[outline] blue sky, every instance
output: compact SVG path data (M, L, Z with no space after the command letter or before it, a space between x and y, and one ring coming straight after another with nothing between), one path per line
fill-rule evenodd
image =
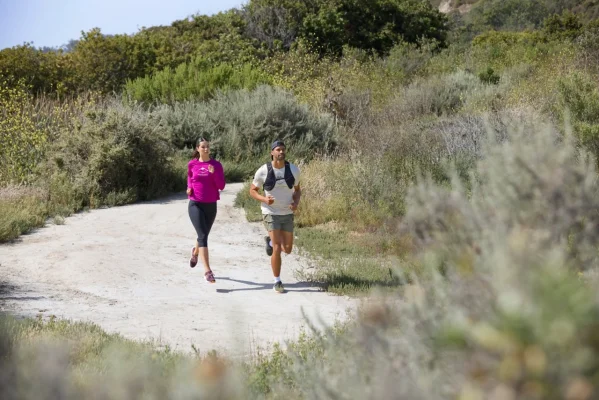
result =
M145 26L169 25L174 21L196 13L209 15L246 4L247 0L0 0L0 49L30 42L36 47L57 47L67 43L72 39L79 39L82 31L87 31L98 26L104 34L134 33Z

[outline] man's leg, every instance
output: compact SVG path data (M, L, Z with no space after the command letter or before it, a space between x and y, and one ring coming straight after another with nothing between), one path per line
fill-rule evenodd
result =
M294 237L293 232L281 231L282 239L282 246L283 250L286 254L290 254L292 251L293 247L293 243Z
M281 257L283 238L283 232L280 230L272 230L268 232L272 242L273 253L271 257L271 266L274 278L280 278L281 264Z
M290 214L285 216L281 222L281 226L282 242L283 250L286 254L290 254L293 248L293 244L294 236L293 232L294 230L294 215Z

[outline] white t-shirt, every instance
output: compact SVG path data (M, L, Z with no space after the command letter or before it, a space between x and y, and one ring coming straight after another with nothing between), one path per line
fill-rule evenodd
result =
M285 167L279 169L272 167L277 180L274 188L270 191L265 190L265 196L270 195L274 197L274 201L270 206L263 202L261 204L262 214L285 215L292 214L293 212L289 207L293 201L293 197L294 187L290 189L284 179ZM252 184L261 189L267 177L268 170L266 164L264 164L256 171ZM298 186L300 182L300 169L295 165L290 162L290 169L295 179L294 186Z

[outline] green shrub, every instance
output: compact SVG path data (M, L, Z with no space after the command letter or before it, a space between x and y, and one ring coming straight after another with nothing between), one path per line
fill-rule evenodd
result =
M540 246L538 250L544 249L563 248L572 259L566 263L577 270L582 270L596 267L597 257L595 247L599 237L594 230L599 218L599 205L595 199L597 190L594 168L585 153L581 154L571 137L562 138L555 130L537 123L537 132L530 128L535 122L531 121L501 144L487 143L485 151L477 169L476 181L472 182L475 201L468 202L468 194L457 180L453 182L454 190L450 191L430 183L418 186L408 198L408 210L406 222L422 246L441 242L443 247L438 249L438 254L443 254L443 265L458 269L463 267L460 263L465 253L476 257L485 248L493 248L491 243L500 237L506 240L514 235L522 235L530 240L528 247ZM426 214L420 213L424 206L428 210ZM458 245L463 247L461 251L455 251ZM427 232L435 232L433 237Z
M163 70L152 75L127 81L123 91L123 97L128 101L136 101L150 104L157 103L171 104L178 101L191 100L205 100L211 98L219 91L223 91L239 89L253 89L261 84L268 83L270 80L266 74L246 63L243 67L237 67L227 64L214 65L197 56L192 62L182 64L174 69L167 67Z
M334 221L346 224L353 230L373 229L377 230L403 216L406 210L405 199L409 187L422 175L430 176L433 181L445 185L450 183L451 177L447 171L448 165L452 164L463 183L469 189L469 177L481 156L490 131L495 140L504 140L509 130L524 127L531 130L538 121L532 113L520 110L508 110L487 115L463 113L440 118L412 120L404 115L403 100L371 115L362 130L354 136L344 138L346 147L339 156L314 160L303 167L302 173L307 183L303 189L304 197L296 220L299 226L313 226Z
M117 205L154 198L185 187L185 174L175 171L172 148L169 146L167 133L156 118L139 107L127 107L114 100L88 111L75 131L63 134L54 146L49 162L51 170L69 180L74 190L83 200L83 204L95 207L101 205Z
M48 208L44 191L25 187L10 187L0 188L0 243L8 241L16 238L22 234L27 233L34 228L43 226L48 215Z
M302 359L295 358L293 388L309 399L340 397L375 398L403 397L421 399L474 398L540 398L557 399L580 395L592 399L597 383L599 349L596 344L599 310L596 291L598 233L597 173L593 162L581 157L573 142L561 140L555 131L546 131L540 124L532 123L519 133L513 132L501 143L489 143L477 168L476 190L470 195L457 179L450 188L423 181L410 192L404 229L415 241L421 272L414 284L404 286L399 296L371 298L358 312L358 319L339 336L332 333L317 336L323 349ZM396 273L405 280L403 263L399 263Z
M473 92L484 90L484 86L476 76L468 72L463 71L459 71L450 75L432 77L415 81L404 90L398 103L400 110L406 117L413 118L418 118L424 115L431 114L438 116L454 114L459 111Z
M538 31L526 32L500 32L490 31L477 36L473 41L468 53L471 60L469 67L480 69L490 67L498 73L502 73L506 68L511 68L522 64L541 65L549 62L554 64L569 55L573 55L573 49L571 44L557 40L550 40L542 33Z
M568 108L572 115L577 120L592 123L599 123L599 87L596 81L585 74L575 73L559 80L559 90L561 95L562 105Z
M388 56L383 60L383 64L390 70L395 72L399 71L400 75L410 79L421 72L435 55L438 51L438 42L431 40L425 40L417 45L412 43L407 43L403 42L394 46L390 51Z
M501 78L495 72L491 67L488 67L485 71L481 72L478 76L481 81L485 83L492 84L498 84Z
M594 79L587 75L576 73L569 76L562 78L558 81L558 87L561 102L559 104L560 108L555 112L562 117L563 121L566 117L563 112L568 112L575 131L581 143L589 149L596 157L599 156L599 87Z
M235 207L243 208L246 214L246 219L250 222L255 222L262 221L260 203L253 199L249 194L250 180L244 184L242 189L237 193L235 200Z
M14 183L19 184L30 180L36 165L43 159L46 143L48 138L46 133L38 124L35 117L35 111L32 103L34 98L28 92L23 80L13 87L9 87L7 83L0 78L0 184Z
M214 353L192 354L175 351L168 346L158 348L158 344L148 341L143 342L128 340L117 334L108 334L95 324L57 320L53 317L48 320L36 319L17 319L2 315L0 320L0 396L4 399L25 399L56 398L69 399L97 397L116 399L146 398L151 399L165 398L178 399L188 399L194 396L211 399L242 399L242 382L237 370L230 362Z
M586 70L597 71L599 67L599 18L586 25L583 30L580 36L576 39L575 43L579 46L578 57L579 64Z
M187 102L160 106L152 114L161 121L160 126L165 129L176 146L193 146L198 137L203 136L211 140L213 154L216 158L233 162L250 161L259 163L269 159L270 145L277 138L286 142L292 159L311 159L315 154L331 152L336 146L335 132L332 118L324 114L315 114L306 106L299 103L290 93L268 86L261 86L252 91L242 90L216 94L214 98L207 102Z
M579 36L582 32L583 25L577 15L569 11L567 11L559 15L555 14L544 20L544 32L551 37L567 39L572 40Z
M514 31L538 28L549 14L546 6L544 0L530 0L526 1L512 0L483 0L476 3L466 18L479 31L490 29L497 30L509 30Z

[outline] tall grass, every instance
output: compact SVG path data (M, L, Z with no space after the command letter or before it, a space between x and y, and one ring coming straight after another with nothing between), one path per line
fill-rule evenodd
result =
M159 349L154 342L140 343L127 340L118 335L105 333L96 325L53 320L48 321L34 320L19 321L1 316L0 321L0 395L4 399L51 399L101 398L110 399L144 399L241 398L240 385L237 374L227 360L219 358L215 353L192 356L172 351L168 347Z
M0 184L19 184L25 182L30 178L37 163L43 159L44 151L48 138L45 131L41 129L36 122L34 108L32 104L33 97L28 93L26 84L22 81L14 87L9 87L4 80L0 80Z
M10 186L8 187L0 188L0 215L0 243L14 239L36 227L43 226L49 214L45 191L40 191L25 187Z

